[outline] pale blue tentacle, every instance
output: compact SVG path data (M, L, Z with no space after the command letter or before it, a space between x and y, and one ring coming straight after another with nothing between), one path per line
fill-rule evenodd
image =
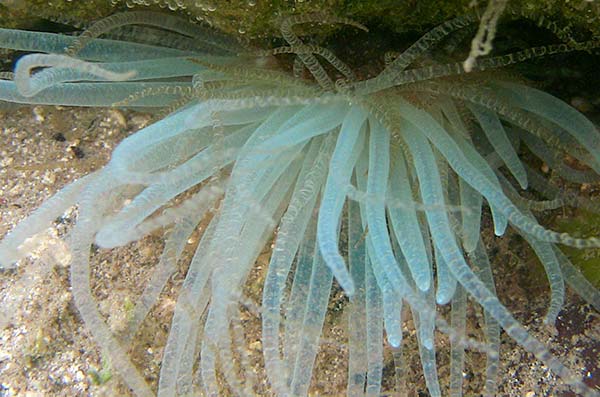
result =
M421 233L415 233L415 230L419 230L419 220L418 220L408 174L404 160L398 156L395 156L392 162L392 166L389 187L389 196L399 201L402 205L388 205L387 208L392 227L395 233L398 243L407 262L416 285L421 291L426 291L430 288L432 277L432 268L430 260L426 250L424 241Z
M466 252L472 252L477 245L480 238L482 208L483 198L479 192L473 188L461 178L459 178L459 186L460 204L463 209L462 212L462 238L463 246Z
M517 181L522 189L526 189L528 184L527 181L527 174L504 129L498 117L495 113L481 106L471 103L467 103L467 106L476 117L486 136L489 141L494 148L496 153L498 154Z
M485 284L476 276L466 263L455 241L445 211L430 211L426 213L432 235L455 277L461 284L499 323L506 332L518 343L533 354L544 363L577 391L593 395L593 392L566 367L552 355L546 346L531 336L499 301L495 294L489 291ZM421 182L420 186L425 204L437 204L442 199L443 195L439 186L439 177L435 171L435 161L430 147L423 134L418 133L419 129L407 122L406 132L403 136L414 155L420 159L415 165ZM444 152L445 146L439 145L440 151ZM420 124L426 128L427 124ZM445 157L451 162L450 157ZM486 177L481 179L487 181Z
M168 48L113 40L95 39L78 53L78 58L87 60L112 62L113 61L131 61L143 59L156 59L166 57L188 56L197 55L196 53ZM64 54L66 48L76 41L77 37L60 34L9 29L0 28L0 42L4 48L22 51L51 53L56 54Z
M339 252L338 241L339 222L346 194L346 187L349 183L353 168L361 149L364 138L363 126L366 116L360 109L352 108L343 121L334 152L331 159L327 179L319 212L319 219L317 229L318 242L323 258L333 273L335 277L349 295L353 292L352 280L346 269L345 261Z
M498 387L498 375L500 363L500 325L488 311L484 310L484 333L489 349L486 353L486 368L484 392L484 396L489 397L496 396ZM469 253L469 258L473 266L475 274L481 279L489 290L495 294L496 292L491 266L482 240L479 240L474 250Z
M556 124L569 133L584 148L590 153L594 161L589 164L596 172L600 173L600 133L593 123L579 112L559 99L549 94L539 90L519 84L504 82L494 82L493 86L499 89L501 94L510 98L511 102L524 109L540 116Z
M355 284L355 294L350 298L348 328L348 344L349 352L348 367L347 396L352 397L363 396L368 367L369 357L367 331L367 317L366 296L367 292L366 285L366 270L365 266L367 260L366 251L358 205L356 202L348 201L347 225L348 233L348 262L351 276Z
M0 244L0 267L5 269L11 267L20 259L28 255L20 247L24 244L26 240L41 232L52 225L53 221L78 202L81 193L98 177L98 173L93 173L75 181L64 187L44 203L24 220L19 223L16 227L3 238Z
M409 121L418 125L416 134L425 135L438 149L444 156L452 168L468 183L482 193L492 206L493 202L515 226L525 232L543 241L559 243L582 248L600 246L600 238L576 238L564 233L560 233L547 229L532 221L529 217L525 216L485 174L471 160L478 158L484 163L486 168L491 171L489 167L473 148L468 159L462 151L463 147L459 148L456 143L450 138L439 124L428 114L414 107L404 100L398 99L398 103L403 115Z
M320 148L313 144L305 160L286 212L281 221L263 290L262 333L263 349L268 376L274 389L279 393L287 392L287 386L284 381L286 377L283 364L279 353L280 313L286 281L292 266L292 262L303 238L316 203L318 193L325 180L326 172L326 166L330 153L326 146Z

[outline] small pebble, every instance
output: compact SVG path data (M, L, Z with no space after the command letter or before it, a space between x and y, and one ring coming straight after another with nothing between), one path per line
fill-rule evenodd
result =
M45 117L43 108L37 106L33 108L33 110L34 118L36 122L40 123L44 122L46 118Z
M81 159L85 157L85 155L84 150L77 146L71 146L70 149L76 158Z
M56 141L61 142L65 142L66 140L65 136L61 133L55 133L52 138Z
M125 128L127 125L127 120L124 114L120 110L116 109L111 109L109 112L109 117L114 120L118 123L120 127Z

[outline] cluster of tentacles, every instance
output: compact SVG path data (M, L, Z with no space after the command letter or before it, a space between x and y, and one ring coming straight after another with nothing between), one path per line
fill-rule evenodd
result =
M167 109L166 117L122 141L105 167L63 188L5 237L0 246L0 264L7 269L28 253L22 245L74 205L78 208L78 219L70 234L72 294L83 321L128 386L139 396L155 394L127 355L127 345L161 293L192 232L211 210L218 207L196 250L180 292L162 362L158 391L160 396L231 392L251 396L254 376L249 369L239 308L247 304L241 290L261 250L275 238L260 306L264 362L271 389L277 395L307 395L334 279L348 295L348 396L381 395L384 335L395 350L402 347L403 304L410 307L416 330L424 376L431 396L442 395L436 371L435 329L451 336L451 396L461 396L465 348L479 349L488 357L484 395L496 394L501 328L582 395L597 396L518 322L496 296L491 266L480 234L483 207L490 207L495 235L502 236L509 225L529 243L544 266L552 290L545 322L552 325L564 303L566 283L587 301L600 310L600 294L572 265L558 246L600 247L599 238L578 238L544 228L532 213L565 205L599 211L598 204L551 185L518 157L523 144L568 182L597 182L600 178L600 132L585 116L551 95L484 71L538 57L598 47L598 41L566 42L478 60L467 75L461 63L443 64L431 62L431 51L478 21L472 16L459 17L431 30L405 51L390 58L387 67L373 79L358 81L348 66L324 47L305 44L294 32L294 25L316 21L361 26L346 19L320 15L289 17L281 21L281 32L288 45L265 53L244 48L234 41L170 15L133 11L106 18L76 37L47 33L0 29L0 46L33 53L19 59L13 75L0 82L0 100L20 103ZM126 339L115 337L103 319L90 289L90 246L120 247L159 229L165 230L165 250L135 309ZM484 341L466 338L467 295L484 308ZM294 54L296 76L307 69L315 80L300 79L263 66L273 54ZM521 196L513 181L522 189L531 188L546 200L536 201ZM451 319L447 322L435 307L451 303ZM566 154L586 167L572 168L564 161ZM141 32L159 42L135 41ZM328 71L336 70L341 78L336 81Z

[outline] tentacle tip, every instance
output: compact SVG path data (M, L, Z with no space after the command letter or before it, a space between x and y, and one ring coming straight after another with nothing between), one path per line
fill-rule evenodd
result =
M430 289L431 285L431 278L428 276L424 277L422 277L415 280L415 283L420 291L426 292Z
M0 259L0 272L5 271L9 271L15 269L17 266L17 261L12 262L8 261L8 262L2 259Z
M358 22L355 26L359 29L363 31L368 33L369 31L368 27L366 27L366 26L359 23Z
M475 57L471 56L469 56L463 63L463 68L466 73L468 73L472 71L475 65L476 59L475 61Z
M439 305L445 305L449 303L451 298L450 297L445 295L446 294L436 294L436 303Z
M554 336L558 335L558 330L556 326L557 315L553 315L549 316L548 315L544 318L543 323L544 327L550 334Z
M118 241L114 236L107 233L103 233L101 234L97 234L94 241L95 245L102 249L111 249L126 245L129 241L123 242L125 241Z
M427 338L422 338L421 342L424 348L430 351L433 351L434 349L434 343L432 338L426 337Z
M354 284L351 279L347 282L340 282L340 286L341 285L344 292L349 298L352 298L354 295L356 291Z
M464 251L468 254L470 254L474 252L477 246L477 242L472 242L471 241L463 243L463 247Z
M402 339L400 335L389 335L388 333L387 338L387 340L391 347L394 348L399 348L401 344L402 340Z
M0 249L0 271L4 271L13 269L17 267L17 262L21 259L21 255L19 255L18 251L12 249L8 249L4 247Z

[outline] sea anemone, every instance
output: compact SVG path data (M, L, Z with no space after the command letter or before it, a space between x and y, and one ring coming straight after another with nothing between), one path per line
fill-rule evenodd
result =
M598 41L566 42L475 60L466 74L462 62L442 63L430 54L442 45L453 46L452 38L477 22L473 15L460 16L433 29L400 54L388 56L386 67L373 78L359 79L348 65L326 48L305 44L294 31L295 25L317 22L367 28L348 19L319 14L292 16L279 20L286 46L264 52L245 48L235 41L171 15L149 12L130 12L107 17L78 36L0 29L0 41L5 48L33 52L18 59L13 77L0 81L0 99L5 102L163 109L165 117L122 141L105 167L67 185L9 233L0 244L0 262L6 270L30 252L28 241L73 206L77 208L77 221L68 236L73 297L81 318L120 376L137 396L156 394L130 359L126 348L171 275L187 241L202 220L210 219L191 261L178 298L162 360L158 391L159 396L224 393L252 395L254 378L245 349L240 307L250 307L261 315L264 365L271 390L278 395L307 395L334 280L348 296L348 395L381 395L384 335L393 349L401 348L407 305L412 313L425 381L432 397L442 395L436 369L435 329L447 334L451 342L450 394L461 396L465 348L486 354L485 395L496 394L501 329L582 395L598 396L517 321L496 295L491 267L481 235L482 215L489 206L496 236L502 236L510 225L534 250L545 270L552 291L544 323L553 325L565 300L565 282L596 309L600 309L600 295L560 250L561 245L581 248L600 247L598 237L579 238L541 226L533 213L566 205L598 210L596 203L555 188L519 157L522 146L544 161L568 182L596 182L600 173L600 134L591 121L559 99L502 74L488 71L534 58L598 47ZM90 251L93 245L103 248L121 247L160 229L165 230L165 247L158 266L134 309L125 335L115 335L103 319L90 287ZM247 301L242 291L259 254L273 240L260 306ZM483 341L466 337L467 296L484 308ZM158 28L167 31L158 44L137 43L131 30L114 31L130 25L143 25L146 33ZM273 55L293 54L295 76L274 68ZM450 322L437 308L451 303ZM522 195L518 188L537 191L537 198ZM577 160L578 168L565 163L565 155Z

